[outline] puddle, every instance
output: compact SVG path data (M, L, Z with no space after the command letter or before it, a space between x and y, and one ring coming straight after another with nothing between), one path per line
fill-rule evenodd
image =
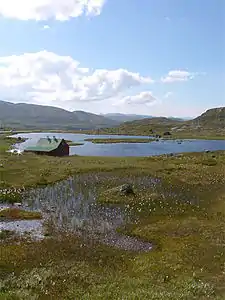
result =
M44 230L43 221L49 222L56 233L63 231L73 233L79 236L91 239L96 239L101 242L108 245L130 251L149 251L152 247L151 243L145 242L133 237L126 236L119 233L115 230L120 227L128 223L136 222L137 218L131 210L126 208L109 206L104 206L96 204L97 189L100 184L105 180L112 183L116 186L126 183L134 184L143 190L151 187L153 191L159 188L166 197L179 196L180 201L184 200L184 195L175 194L172 188L166 191L162 187L160 180L149 176L119 178L115 175L107 173L99 173L97 174L89 174L72 177L67 180L42 188L33 189L26 191L23 198L22 209L41 211L43 216L43 220L14 221L8 222L0 220L0 229L13 230L20 234L29 233L35 238L44 238ZM10 207L6 205L0 205L0 209Z
M33 238L44 238L44 234L43 221L48 221L54 229L54 232L61 231L71 232L79 236L91 239L96 239L105 244L126 250L135 251L149 251L151 248L151 244L139 240L133 237L122 235L116 232L117 228L129 222L133 222L133 217L128 210L120 207L109 207L96 204L97 186L104 179L116 181L119 186L118 178L107 174L89 174L87 175L77 176L50 186L42 188L31 189L24 194L23 201L21 209L25 209L37 211L42 211L44 218L43 220L10 221L0 221L0 230L12 230L20 234L30 233ZM148 180L148 184L152 185L157 184L157 180ZM139 185L144 184L143 180L137 179ZM3 204L0 208L12 207ZM121 179L121 184L125 182Z
M2 220L0 218L0 232L4 230L7 230L15 232L18 235L30 234L33 238L37 239L43 238L43 235L42 230L43 232L42 224L42 220L14 220L16 221ZM9 208L20 208L24 210L29 208L27 207L21 207L17 205L12 205L4 204L0 203L0 211Z
M38 220L21 220L17 221L0 221L0 231L5 230L13 231L14 232L18 235L22 235L27 234L31 235L33 239L39 239L43 238L42 227L42 221Z

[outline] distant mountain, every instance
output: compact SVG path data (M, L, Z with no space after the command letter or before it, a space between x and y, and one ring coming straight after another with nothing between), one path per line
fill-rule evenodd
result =
M83 111L75 111L73 112L77 119L78 120L81 122L89 123L94 125L99 124L115 124L113 125L120 123L116 121L111 119L104 116L91 113Z
M155 118L159 118L150 115L146 115L130 114L112 113L107 113L109 114L104 114L104 116L113 120L121 122L127 122L137 120L148 119ZM192 118L184 118L172 117L173 116L167 118L170 119L180 121L186 120Z
M221 135L225 130L225 107L215 108L208 110L198 117L192 120L184 121L183 119L171 117L170 118L149 116L145 115L125 114L112 114L98 115L82 111L77 111L71 112L60 108L48 106L21 103L15 104L4 101L0 101L0 127L10 127L14 129L30 129L79 130L79 129L94 130L100 128L105 128L98 133L106 133L133 134L144 134L148 135L151 131L156 132L163 132L168 130L177 131L186 131L186 132L198 130L215 130L220 131ZM129 121L124 122L127 118Z
M104 116L113 120L120 122L124 122L136 120L147 118L152 118L152 116L146 115L129 114L115 113L107 113L109 114L104 114Z
M221 107L217 108L213 108L208 110L198 117L188 122L191 124L198 126L202 126L206 128L217 128L224 129L225 127L225 107Z
M4 101L0 101L0 126L5 127L11 127L17 129L60 129L64 130L87 129L94 129L104 127L115 126L119 123L106 117L84 112L80 111L76 112L70 112L66 110L59 108L55 107L21 103L15 104L8 102Z
M177 117L168 117L168 119L177 121L181 121L190 120L194 118L189 117L185 117L181 118Z
M122 123L118 126L113 128L105 128L101 129L99 133L102 134L113 134L144 135L151 135L154 133L159 133L167 131L174 127L176 127L181 126L184 122L182 121L171 119L164 117L156 117L152 118L146 118Z
M221 107L208 110L200 116L192 120L185 120L178 118L172 118L158 117L144 118L139 120L135 120L123 123L116 127L112 128L106 128L102 129L99 133L104 134L108 133L111 134L117 134L140 135L151 135L157 133L162 134L165 132L169 131L174 134L179 134L185 136L192 136L192 134L199 135L223 136L225 133L225 107Z

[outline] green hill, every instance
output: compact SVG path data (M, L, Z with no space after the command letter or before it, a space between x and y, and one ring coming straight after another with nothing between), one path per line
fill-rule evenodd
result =
M225 107L219 107L221 108L216 108L210 109L208 110L198 117L191 121L189 122L193 125L202 126L206 128L218 128L220 129L225 128Z
M54 129L67 130L92 129L109 126L114 126L119 123L103 116L102 116L80 111L76 112L72 112L59 108L55 107L21 103L15 104L8 102L0 101L0 127L8 127L16 129Z
M156 133L162 134L163 132L171 130L172 127L177 126L181 126L184 122L180 121L163 117L157 117L155 118L147 118L139 120L137 120L129 122L125 122L116 127L112 128L104 128L100 130L100 133L120 134L135 135L153 135L151 134L158 132Z
M162 117L158 118L154 118L131 121L132 122L126 122L116 127L112 128L104 128L97 132L100 134L115 134L138 135L154 135L156 134L163 135L164 133L169 131L174 137L181 138L225 138L225 107L221 107L208 110L200 116L192 120L186 121L181 120L172 118L166 118Z

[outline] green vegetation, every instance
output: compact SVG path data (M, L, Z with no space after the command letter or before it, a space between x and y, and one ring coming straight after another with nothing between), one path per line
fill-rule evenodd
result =
M43 183L52 183L76 173L91 172L100 177L98 186L98 201L112 205L122 205L131 210L138 216L138 222L119 228L121 232L152 242L154 247L150 252L142 253L128 252L101 245L92 241L84 241L69 234L58 233L57 240L50 236L42 241L20 240L12 240L0 244L0 299L94 299L165 299L172 300L177 299L186 300L225 299L225 195L225 151L218 151L213 153L193 153L170 157L120 158L67 157L59 158L30 155L12 156L6 153L1 153L1 159L4 167L0 169L2 183L9 188L34 186ZM135 195L123 196L114 193L112 189L129 179L133 183ZM160 184L150 184L150 179L156 179Z
M89 141L96 144L102 144L123 143L149 143L155 141L155 139L149 139L145 138L141 139L133 139L129 138L125 139L111 138L106 139L100 138L101 139L95 138L90 138L86 139L85 140L85 141Z
M1 230L0 233L0 242L3 241L7 240L8 239L13 237L15 233L14 231L8 230Z
M69 145L70 146L80 146L84 144L85 143L74 142L70 140L66 140L66 141Z
M21 202L22 198L22 195L23 189L15 188L6 188L7 185L6 184L4 188L4 181L1 181L0 190L0 203L7 203L12 204ZM1 175L3 174L0 169Z
M161 118L147 118L124 123L119 126L112 128L104 128L97 130L92 131L92 134L110 134L148 136L155 135L159 135L164 136L164 133L169 131L173 135L169 138L176 139L225 139L225 108L211 109L204 113L200 116L193 120L187 121L183 121L179 120L160 117Z
M23 138L10 138L5 135L1 135L0 133L0 154L5 152L14 144L16 144L24 142L27 139Z
M40 212L30 211L24 210L17 208L8 208L0 210L0 218L4 220L28 220L37 219L41 219L42 217Z
M180 123L180 128L175 125L163 125L159 123L153 124L150 119L149 123L143 124L144 119L139 122L135 121L123 124L117 127L111 128L103 128L97 131L95 130L87 132L90 134L108 135L106 134L113 135L111 134L118 135L151 136L161 135L163 138L170 139L192 139L221 140L225 140L225 129L211 129L201 128L197 129L195 126L194 128L189 125L183 125L182 127ZM171 136L164 136L164 132L168 132L167 131L171 132Z
M103 116L81 111L76 111L72 112L59 108L55 107L38 105L21 103L16 104L0 100L0 124L4 129L11 128L18 130L35 130L39 129L46 130L72 130L89 129L102 127L107 126L114 126L119 123Z

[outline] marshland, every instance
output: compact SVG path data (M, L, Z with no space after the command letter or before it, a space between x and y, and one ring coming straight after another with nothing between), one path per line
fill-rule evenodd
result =
M59 158L29 154L16 155L6 152L7 148L17 141L2 136L0 141L1 149L1 199L0 224L1 228L0 243L0 299L172 299L224 299L225 295L224 283L225 279L225 217L225 151L220 151L146 157L95 157L73 156ZM131 187L133 192L124 194L120 188L125 185Z

